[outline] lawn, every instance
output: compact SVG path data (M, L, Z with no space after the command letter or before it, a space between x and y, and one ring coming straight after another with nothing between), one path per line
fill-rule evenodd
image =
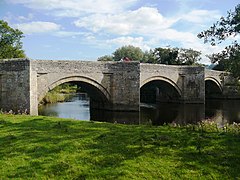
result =
M148 125L127 125L93 122L79 121L59 118L38 116L16 115L0 115L0 179L240 179L240 142L239 127L235 130L219 130L212 128L196 128L195 126L175 127L168 125L155 127Z

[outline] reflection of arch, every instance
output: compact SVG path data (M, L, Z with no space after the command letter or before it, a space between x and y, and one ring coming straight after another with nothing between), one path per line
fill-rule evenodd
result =
M219 89L221 93L223 90L221 83L216 79L213 77L206 77L205 80L205 85L207 81L209 81L215 83L215 86L216 84Z
M81 76L69 76L71 77L66 77L58 80L54 82L49 85L41 92L39 96L39 100L41 100L46 94L49 91L61 84L69 82L80 82L85 84L89 86L87 87L91 87L98 91L101 97L107 101L110 101L111 97L107 90L100 84L96 81L90 78Z
M161 76L154 76L152 77L147 79L142 82L141 81L140 88L141 88L146 84L152 81L163 81L168 83L175 88L175 89L178 93L180 97L182 94L181 90L177 85L175 82L168 78Z

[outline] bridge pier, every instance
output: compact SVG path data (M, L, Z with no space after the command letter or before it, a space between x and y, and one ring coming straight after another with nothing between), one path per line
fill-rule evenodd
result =
M98 109L102 109L114 111L139 111L140 109L140 93L139 89L140 83L140 63L136 62L116 62L114 63L110 62L112 63L107 63L105 64L107 68L105 70L104 74L105 80L104 85L108 90L111 96L108 102L102 102L96 101L93 99L90 100L90 104L91 108Z
M181 90L181 95L180 102L187 103L205 103L205 83L204 78L205 68L203 67L183 66L179 68L179 77L178 84Z

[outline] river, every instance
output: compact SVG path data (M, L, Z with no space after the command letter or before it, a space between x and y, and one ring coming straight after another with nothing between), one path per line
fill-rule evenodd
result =
M115 112L99 110L94 110L89 108L89 99L86 94L79 94L72 97L71 101L44 105L39 106L39 115L52 116L82 120L89 121L90 119L94 121L105 121L115 123L138 124L143 124L162 125L165 123L170 123L183 124L196 123L202 120L207 119L217 122L219 125L227 123L231 124L232 122L240 123L240 100L207 100L205 104L172 104L167 103L151 104L141 104L141 108L140 112Z

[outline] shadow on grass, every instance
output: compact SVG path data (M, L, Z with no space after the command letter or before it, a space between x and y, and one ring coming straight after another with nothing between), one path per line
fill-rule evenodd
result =
M233 179L239 177L238 172L240 171L239 162L240 143L239 136L235 136L230 134L208 133L201 137L199 133L180 128L164 127L137 126L127 125L116 125L105 123L83 122L44 117L30 117L14 120L14 116L10 118L6 116L6 120L0 120L0 163L2 167L1 177L12 178L54 178L61 177L75 179L89 179L93 178L102 179L112 179L120 177L135 178L147 177L164 177L160 172L154 176L153 173L159 171L158 167L162 166L169 171L170 176L180 177L189 176L193 171L197 176L206 174L206 177L214 177L212 178L224 177ZM166 166L171 162L171 167ZM148 167L151 162L153 167ZM146 170L144 175L140 174Z

